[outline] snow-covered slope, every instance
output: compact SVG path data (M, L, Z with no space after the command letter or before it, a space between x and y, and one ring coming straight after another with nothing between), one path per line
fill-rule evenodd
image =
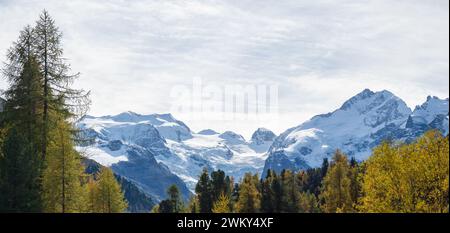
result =
M436 128L441 130L444 134L448 134L449 123L449 98L443 100L433 96L434 97L428 96L426 102L421 105L416 107L407 122L406 127L407 128L415 129L417 131L421 131L426 130L432 128Z
M177 120L170 114L157 114L143 115L132 112L129 111L112 116L109 115L96 118L91 116L86 116L81 123L87 128L98 129L106 129L110 130L111 126L112 127L120 128L118 127L122 126L126 127L120 131L120 129L113 129L117 132L111 132L110 136L111 135L118 137L129 136L129 134L135 132L125 132L130 129L127 126L131 124L135 124L146 125L150 125L154 127L159 133L163 138L179 141L190 138L191 136L191 130L182 122ZM127 135L123 135L124 132Z
M252 134L251 141L252 143L256 145L262 145L273 141L276 136L273 132L267 129L263 128L259 128Z
M367 89L348 100L338 109L329 113L315 116L297 127L289 129L277 137L272 131L262 128L256 130L249 141L237 133L230 131L219 133L211 129L202 130L197 133L191 131L186 125L169 114L140 115L129 111L118 115L98 117L86 116L77 124L89 138L94 138L95 142L77 147L85 155L103 165L112 167L115 172L133 182L157 199L163 198L167 187L172 183L178 184L186 198L194 189L199 175L205 167L210 171L220 169L237 180L247 172L260 173L271 169L278 171L285 169L296 170L319 166L325 158L330 158L336 149L340 149L348 155L360 160L366 159L371 153L372 148L387 139L406 141L412 141L429 129L435 128L448 135L448 99L442 100L436 97L428 97L426 102L412 111L404 102L389 91L374 92Z
M190 190L193 191L199 175L203 169L214 170L220 169L239 180L247 171L255 173L262 171L267 156L266 152L272 143L275 136L272 132L266 129L258 129L254 134L251 141L246 141L241 135L228 131L221 134L209 129L194 133L182 122L175 119L169 114L140 115L132 112L128 112L113 116L93 117L88 115L77 124L82 129L91 137L96 138L96 143L78 148L91 158L103 165L112 167L121 172L127 172L123 169L118 169L117 164L129 164L131 154L130 150L134 152L142 150L149 151L160 166L165 168L185 182Z
M193 138L180 142L167 140L169 147L175 156L169 157L157 157L157 159L163 163L168 165L174 173L181 177L187 183L190 188L194 189L198 176L204 167L211 171L219 169L224 170L227 174L239 179L247 172L260 172L263 168L266 157L266 152L272 142L268 142L264 145L255 145L250 142L246 142L243 137L230 131L219 134L206 135L198 134L193 134Z
M428 129L437 128L448 134L448 99L444 100L429 97L426 103L417 107L413 113L402 100L388 91L373 92L367 89L343 103L342 107L330 113L316 116L299 126L289 129L276 138L268 153L269 155L266 161L263 176L269 168L278 172L284 169L297 170L320 166L324 158L330 158L336 149L340 149L348 155L358 160L365 160L371 153L371 149L386 139L409 141L414 139ZM418 131L416 121L427 126Z
M169 138L176 140L190 137L190 130L183 124L175 120L170 114L156 115L141 115L134 113L128 112L113 116L106 116L97 118L90 116L84 117L77 125L92 142L77 147L77 150L81 152L85 156L105 166L111 167L115 173L126 178L138 186L154 199L159 200L165 198L167 188L173 184L177 184L184 198L187 199L191 193L183 181L179 177L172 173L166 165L157 161L156 156L170 156L171 152L166 145L166 141L160 134L164 134Z

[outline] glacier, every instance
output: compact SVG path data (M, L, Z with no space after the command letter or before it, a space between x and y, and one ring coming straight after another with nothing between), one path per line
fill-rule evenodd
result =
M210 171L220 169L238 181L247 171L264 175L269 168L278 172L284 169L299 170L320 166L324 158L330 159L337 148L360 162L371 156L371 149L385 140L392 140L410 142L429 129L439 129L444 135L448 135L448 122L449 114L448 99L428 96L425 102L411 110L403 100L386 90L376 92L366 89L343 103L341 107L329 113L315 116L309 120L278 135L268 129L262 128L257 129L249 140L233 131L217 132L212 129L205 129L194 133L187 125L170 114L150 114L146 115L130 112L98 117L86 116L76 123L86 137L92 138L91 142L77 146L77 150L87 157L105 166L111 167L115 173L131 181L156 200L160 200L166 196L165 191L173 183L178 185L185 200L194 192L198 177L204 168Z
M82 154L105 166L112 167L115 172L121 171L121 176L128 177L122 173L127 172L121 168L130 163L130 159L136 150L141 154L145 152L149 158L154 158L159 165L167 169L170 173L183 180L189 190L193 192L199 175L205 167L210 171L220 169L236 179L240 179L246 172L259 173L262 169L267 156L267 151L276 135L268 129L258 129L252 136L251 140L247 141L240 135L231 131L218 133L210 129L203 130L197 133L193 132L182 122L176 119L170 114L158 114L142 115L132 112L125 112L117 115L100 117L86 116L77 123L78 127L94 141L90 144L76 147ZM156 196L160 199L163 195L160 191ZM139 183L139 176L134 178ZM169 186L160 188L164 191Z

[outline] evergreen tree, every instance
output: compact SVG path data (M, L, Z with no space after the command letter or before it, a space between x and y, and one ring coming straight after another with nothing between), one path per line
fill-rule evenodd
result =
M0 211L8 211L33 212L40 211L41 206L39 196L41 188L39 178L42 167L42 160L38 157L36 152L39 151L40 141L39 133L42 123L40 119L41 110L39 104L41 100L40 95L41 85L40 80L39 66L33 53L33 29L28 26L20 33L19 38L8 51L6 67L3 70L3 75L8 81L10 86L5 93L6 101L3 110L0 114L0 126L3 135L2 155L0 158L0 180L3 180L0 185Z
M88 93L70 88L72 83L78 75L69 75L70 67L65 62L60 40L61 34L48 14L45 10L33 29L29 25L21 32L18 40L8 52L6 65L3 71L3 75L8 81L10 86L5 93L6 101L4 110L0 115L0 126L5 133L2 148L2 158L0 158L1 179L0 190L0 210L5 209L9 211L22 211L79 212L83 211L82 203L87 189L81 186L82 167L79 161L79 156L73 148L76 131L69 121L84 114L89 104ZM12 197L13 193L18 191L26 186L28 190L20 190L21 194ZM25 161L15 166L9 166L19 161ZM16 142L15 146L9 142ZM13 175L18 177L10 179ZM21 170L20 175L16 173Z
M296 186L295 181L294 174L289 170L283 170L280 175L281 179L282 192L281 201L281 212L293 213L297 212L297 207L296 203L298 203L299 195L299 193L297 185Z
M173 185L169 187L168 192L169 200L170 200L172 204L173 212L176 213L182 212L182 211L184 207L183 201L182 201L180 192L177 186L175 185Z
M205 168L202 173L196 186L195 191L198 197L199 205L199 211L202 213L210 213L212 208L213 202L212 188L212 184L207 170Z
M39 180L38 158L36 158L32 152L32 148L29 143L20 132L17 132L17 129L13 128L9 130L8 135L3 143L2 150L2 154L6 156L0 159L0 176L2 181L0 184L0 212L40 212L40 203Z
M226 183L226 179L224 171L220 170L216 171L213 171L211 174L211 180L212 196L213 202L217 201L220 196L220 195L224 194L225 195L229 195L228 191L229 189L229 184Z
M324 203L322 207L325 212L349 212L353 211L352 206L352 202L350 190L350 186L351 182L349 176L349 167L348 163L347 158L343 153L337 150L333 157L333 161L323 181L323 189L321 195L323 199Z
M231 198L232 193L234 185L234 178L227 175L225 178L225 186L224 193ZM231 199L230 200L231 202Z
M275 193L273 189L273 183L275 178L276 180L276 173L269 169L267 172L266 178L263 180L261 180L261 212L268 213L274 213L275 211L276 199Z
M235 183L233 186L230 199L230 208L233 213L234 211L235 204L237 203L237 202L239 198L239 192L240 190L239 183Z
M317 196L318 196L321 191L323 178L324 171L323 173L322 168L311 168L306 171L307 175L307 181L305 184L305 191L308 191L313 194ZM328 168L325 169L328 170Z
M361 168L353 156L350 161L349 173L350 183L350 189L351 199L354 206L355 208L356 206L361 194Z
M174 213L173 211L173 207L171 201L167 199L164 200L159 203L157 212L160 213Z
M275 172L272 173L273 179L271 189L273 192L273 199L274 203L273 204L273 208L275 213L278 213L282 211L282 203L283 191L281 179Z
M159 205L159 212L162 213L179 213L183 211L184 209L184 205L181 199L180 193L178 188L176 185L172 185L168 188L167 193L169 198L165 200L162 201Z
M322 163L321 170L321 176L322 180L326 175L328 170L329 165L328 158L324 158Z

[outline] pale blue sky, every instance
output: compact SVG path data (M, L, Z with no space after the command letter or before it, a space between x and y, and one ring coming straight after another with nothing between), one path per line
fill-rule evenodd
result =
M0 59L4 62L6 50L17 37L20 30L27 24L33 24L42 9L46 8L54 18L64 34L65 57L69 59L74 71L81 72L82 76L76 85L92 91L91 115L101 115L114 114L129 110L141 113L161 113L170 111L168 94L173 86L179 84L190 85L194 77L200 77L208 84L275 84L279 86L279 117L263 121L241 120L219 122L212 116L208 119L185 119L177 116L195 130L210 128L220 131L231 129L247 137L258 127L266 127L279 133L288 128L299 124L316 114L329 112L340 106L345 100L367 87L375 91L388 89L406 101L411 108L425 101L426 95L434 95L447 99L449 91L449 4L447 0L314 0L270 0L191 1L159 0L148 1L136 0L127 1L119 0L100 1L88 0L59 1L54 0L0 0ZM5 80L0 80L0 88L6 88Z

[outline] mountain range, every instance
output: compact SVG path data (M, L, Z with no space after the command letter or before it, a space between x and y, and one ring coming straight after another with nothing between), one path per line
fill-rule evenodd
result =
M156 202L166 198L166 189L172 184L177 184L185 200L193 193L199 175L205 167L210 171L220 169L238 181L246 172L258 173L264 176L268 168L279 172L283 169L300 170L320 166L324 158L330 159L334 151L338 149L359 161L367 159L371 153L371 149L386 140L410 142L429 129L439 129L444 135L448 135L449 107L449 99L441 99L429 96L423 104L411 110L403 100L386 90L376 92L366 89L343 103L341 107L329 113L315 116L299 125L289 129L277 136L270 130L263 128L256 129L249 141L233 131L217 132L209 128L195 133L183 122L174 118L171 114L157 114L143 115L133 112L97 117L85 116L76 124L86 136L92 139L90 143L81 144L76 148L87 158L91 159L104 166L111 167L116 174L131 183Z

